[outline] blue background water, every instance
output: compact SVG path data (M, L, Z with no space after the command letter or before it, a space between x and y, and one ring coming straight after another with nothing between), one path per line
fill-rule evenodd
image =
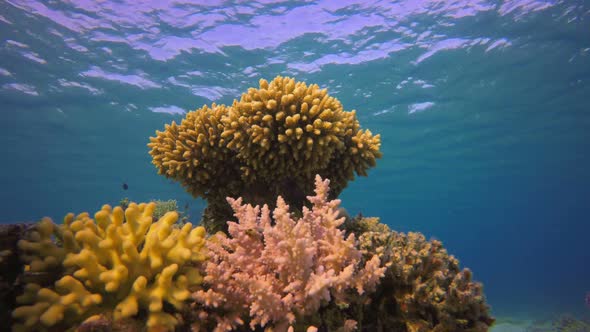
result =
M483 282L495 315L525 316L564 312L585 313L584 295L590 288L590 253L588 246L590 203L590 4L580 1L339 1L200 1L200 6L181 1L47 1L5 0L0 3L0 188L1 222L36 220L46 215L60 220L66 212L96 211L104 203L116 204L123 196L139 201L176 198L181 206L188 202L195 222L204 204L191 198L177 185L157 175L147 152L148 137L167 123L182 118L182 113L212 102L227 103L261 79L285 74L329 89L349 109L356 109L362 125L381 135L384 156L366 178L359 178L342 194L343 204L350 212L378 217L398 231L418 231L440 239Z

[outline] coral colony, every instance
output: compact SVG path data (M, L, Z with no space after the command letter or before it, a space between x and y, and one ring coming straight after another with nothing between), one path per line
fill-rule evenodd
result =
M437 332L487 331L493 322L480 283L472 281L472 272L459 268L458 260L448 254L439 241L428 241L419 233L396 233L374 218L344 216L337 196L356 175L365 176L380 156L380 136L361 129L354 111L346 112L339 101L318 87L280 76L269 82L260 79L259 88L251 88L230 106L213 104L188 113L180 124L172 123L149 140L150 154L159 173L179 182L194 196L206 199L208 204L199 228L189 223L177 227L178 213L172 210L154 219L155 203L127 203L124 208L105 206L91 218L87 213L66 216L63 224L57 225L46 217L18 242L19 253L24 265L22 275L23 291L12 314L14 331L363 331Z

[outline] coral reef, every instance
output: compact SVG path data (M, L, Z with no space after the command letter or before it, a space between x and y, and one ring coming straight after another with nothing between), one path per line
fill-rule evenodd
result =
M42 220L28 238L20 241L18 245L27 264L25 273L53 271L62 278L45 287L34 280L26 284L24 294L16 299L20 306L13 311L13 318L19 322L12 327L16 331L34 331L65 330L81 323L97 322L107 315L116 321L136 316L142 311L147 318L146 324L149 330L171 330L179 323L174 314L182 309L190 295L202 281L198 265L205 259L201 250L204 245L205 229L187 224L181 229L172 227L178 219L177 212L169 212L153 223L152 216L156 203L140 204L130 203L125 212L121 207L112 208L106 205L91 219L87 213L66 216L62 225L55 225L48 217ZM174 311L167 310L166 306L174 307Z
M209 203L205 220L226 220L231 217L231 211L225 203L225 196L242 197L245 202L262 205L273 201L280 194L288 204L298 207L306 203L305 194L313 190L313 179L316 174L332 180L332 197L336 197L355 174L366 175L368 168L375 166L377 158L381 157L379 135L374 135L368 130L361 130L355 111L345 112L340 102L316 85L308 85L290 78L278 76L270 82L260 79L259 88L251 88L229 107L224 105L205 106L193 112L189 112L179 125L174 122L149 140L150 153L159 173L178 181L194 196L205 198ZM221 226L213 224L207 229L212 232L226 226L223 222Z
M328 200L329 180L322 180L318 174L315 181L315 196L307 197L312 205L311 209L303 208L302 218L293 218L285 201L279 196L272 217L268 204L262 207L242 204L242 199L227 199L234 211L238 222L229 222L229 236L220 232L207 242L211 257L206 264L205 289L194 292L199 321L192 326L201 330L230 331L248 322L251 329L262 327L269 331L287 331L288 327L313 328L305 323L330 303L336 304L341 310L376 287L385 269L381 265L378 257L363 259L361 253L357 248L354 234L344 237L344 231L338 228L345 218L338 218L339 200ZM353 330L356 325L354 320L341 318L341 330Z
M176 225L178 216L177 212L167 212L155 223L152 218L157 203L141 204L130 203L126 211L106 205L92 219L85 213L75 217L70 213L59 226L46 217L17 243L26 266L21 279L26 282L24 293L16 299L20 306L13 311L13 331L145 331L183 330L202 331L397 331L401 332L444 331L487 331L493 322L479 283L473 282L470 270L460 270L458 261L446 252L439 241L428 241L419 233L402 234L392 231L377 218L350 218L339 206L340 200L329 200L329 182L317 175L315 195L307 197L311 206L294 213L280 196L273 211L266 205L262 207L244 204L242 199L227 198L238 222L228 222L229 235L220 232L205 240L205 229L187 224L180 229ZM565 320L558 325L565 331L583 329L585 325Z
M413 331L417 332L428 331L438 332L449 331L459 332L464 331L487 331L493 322L483 295L482 285L472 281L472 272L467 269L460 270L458 261L455 257L448 255L441 242L436 240L427 241L421 233L411 233L405 234L392 231L385 225L380 223L378 218L365 218L361 217L347 225L348 230L359 234L359 246L364 255L377 255L387 269L384 277L372 298L372 303L364 315L366 322L373 322L365 327L367 331Z
M340 102L319 87L279 76L272 81L260 80L258 88L251 88L230 106L213 104L188 113L179 125L173 122L149 140L150 156L159 173L180 182L191 195L208 200L200 228L180 221L176 200L136 204L124 198L114 210L107 204L91 218L87 213L67 215L60 226L47 217L32 228L11 229L9 245L0 245L0 265L25 270L0 279L2 297L17 293L6 282L24 284L23 294L16 298L17 307L12 311L13 331L219 331L307 331L484 332L493 324L480 282L474 282L469 269L460 270L458 260L447 254L440 241L427 241L421 233L396 233L376 218L351 218L336 197L356 175L365 176L380 156L380 136L361 129L355 111L345 112ZM586 328L572 320L561 322L566 331ZM15 245L25 266L16 262ZM315 190L313 197L304 195Z

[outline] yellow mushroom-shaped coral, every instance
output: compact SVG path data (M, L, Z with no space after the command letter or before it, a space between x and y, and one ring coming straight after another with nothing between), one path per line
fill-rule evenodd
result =
M366 175L366 170L375 165L375 160L380 157L380 136L361 130L355 111L345 111L340 101L315 84L308 85L292 78L278 76L271 81L260 79L258 88L250 88L229 106L220 105L204 106L196 111L188 113L179 126L174 122L149 140L150 153L159 173L179 181L192 195L206 198L213 207L227 196L242 196L248 201L248 192L271 200L278 195L289 198L285 190L291 183L296 183L303 195L299 202L288 201L297 206L305 201L305 194L313 190L313 177L318 173L333 180L335 196L355 174Z

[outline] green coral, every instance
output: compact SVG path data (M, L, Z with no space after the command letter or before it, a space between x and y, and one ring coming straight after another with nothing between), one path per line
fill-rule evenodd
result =
M427 241L423 234L411 232L407 234L391 231L387 225L380 223L378 218L365 218L359 217L346 225L348 231L356 233L359 238L359 246L365 256L378 255L387 270L376 293L371 296L371 304L364 309L364 323L370 326L369 330L411 332L431 331L436 332L450 331L459 332L486 332L495 320L490 315L481 284L473 281L471 271L467 269L460 270L458 261L453 255L448 255L441 242L436 240Z
M153 203L155 203L155 206L153 214L154 219L158 219L168 212L176 211L180 210L178 208L177 202L178 201L170 199L172 200L152 200Z
M177 200L172 199L164 200L153 199L149 202L155 203L155 206L153 214L153 218L157 220L168 212L177 212L179 216L178 221L174 226L181 228L185 224L189 222L188 204L184 207L183 211L179 209ZM120 200L118 205L124 210L130 205L130 201L127 197Z

